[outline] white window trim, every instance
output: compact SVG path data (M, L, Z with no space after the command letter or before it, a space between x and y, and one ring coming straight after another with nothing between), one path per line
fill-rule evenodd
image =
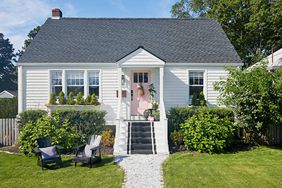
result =
M188 90L187 92L188 98L187 96L188 100L188 105L192 104L191 103L191 99L189 99L190 86L189 79L189 72L194 72L192 71L199 72L203 72L203 89L205 100L208 101L208 99L207 94L208 96L207 87L207 69L187 69L187 87L188 85L187 90Z
M65 97L67 97L67 90L66 75L66 71L84 71L84 98L86 98L89 92L88 77L88 72L94 71L98 71L99 73L99 96L98 101L101 102L102 102L102 82L101 75L102 70L100 69L48 69L48 94L49 92L48 98L48 102L50 99L50 95L52 91L52 84L51 79L52 71L62 71L62 90L65 94Z

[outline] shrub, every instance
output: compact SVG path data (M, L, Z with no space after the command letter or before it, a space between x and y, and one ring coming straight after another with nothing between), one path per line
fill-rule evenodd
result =
M174 146L179 147L184 143L183 140L184 136L183 138L183 134L182 131L178 131L174 130L170 135L170 138Z
M52 144L55 144L63 146L66 150L71 151L75 144L78 135L77 134L75 128L70 125L67 119L64 120L63 123L59 123L58 119L55 118L53 119L47 115L44 115L39 119L35 122L29 122L25 125L21 131L19 138L20 147L20 151L30 155L31 154L33 153L33 148L36 147L36 142L37 138L47 136L51 138Z
M76 101L76 105L83 105L84 101L83 99L83 95L82 92L80 92L77 94Z
M209 152L207 153L222 152L226 147L230 146L235 139L235 135L236 127L234 123L227 117L221 118L217 115L213 114L206 110L202 110L200 107L197 112L184 123L181 126L183 132L184 138L184 142L188 149L195 150L199 152Z
M66 101L64 92L61 91L59 94L59 104L62 105L66 104Z
M187 119L193 116L198 110L199 109L202 111L204 111L217 115L221 118L227 117L230 121L234 121L234 114L232 110L232 109L220 107L209 108L209 107L174 107L169 110L167 115L168 119L168 125L169 133L173 132L175 130L179 130L180 128L180 124L184 123Z
M245 141L254 144L265 142L264 137L266 136L269 125L281 125L282 117L282 69L278 69L272 72L267 70L266 66L257 66L247 70L241 70L237 68L227 67L228 75L228 79L215 83L215 89L219 91L220 93L219 99L220 103L232 108L236 115L238 125L243 128L249 136L247 136Z
M17 98L6 99L6 98L4 99L0 99L0 107L1 105L0 112L0 118L12 118L16 117L16 116L18 113L18 103Z
M91 96L89 94L86 98L84 103L86 104L84 105L90 105L91 100Z
M100 103L97 98L95 94L92 94L91 96L91 100L90 104L93 105L98 106L96 105L100 105Z
M67 100L67 104L70 105L74 105L75 104L74 97L74 93L72 92L70 92Z
M47 114L47 111L41 110L27 110L19 114L19 124L18 124L20 129L25 126L28 122L33 123L34 123L43 116Z
M110 129L108 129L101 132L102 139L102 142L101 142L103 146L111 147L115 144L114 143L115 138L112 130Z
M49 105L55 105L56 103L56 101L55 94L53 93L50 94Z
M201 91L199 97L199 106L206 106L206 102L203 91Z

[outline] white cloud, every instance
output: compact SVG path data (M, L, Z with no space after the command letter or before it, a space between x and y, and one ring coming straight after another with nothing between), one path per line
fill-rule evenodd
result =
M1 0L0 7L0 32L4 34L5 38L9 38L15 49L17 50L22 48L24 41L27 37L28 32L35 27L44 23L47 18L51 16L51 9L55 7L59 7L56 1L49 0ZM67 16L74 16L77 14L74 6L69 3L61 4L63 12L65 11Z

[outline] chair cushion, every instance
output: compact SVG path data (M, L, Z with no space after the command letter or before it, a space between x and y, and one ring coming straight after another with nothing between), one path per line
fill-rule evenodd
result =
M48 159L53 158L57 156L56 147L57 146L49 146L51 147L39 148L39 149L41 152L42 159Z

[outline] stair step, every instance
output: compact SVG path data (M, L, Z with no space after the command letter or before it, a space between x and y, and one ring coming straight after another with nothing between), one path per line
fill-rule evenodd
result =
M134 131L139 131L146 132L144 131L150 132L151 130L151 128L149 127L144 127L140 126L136 127L132 126L131 129L132 133Z
M150 127L150 124L152 123L148 122L132 122L132 127L135 126L144 126L142 127L146 126L144 127Z
M153 151L151 150L133 150L132 149L131 154L153 154Z
M131 144L151 144L152 143L152 139L150 137L148 138L136 137L138 138L132 138L131 140Z
M131 135L132 138L141 137L145 138L150 137L151 137L151 132L132 132Z
M139 150L148 149L152 149L152 144L131 144L131 150Z

